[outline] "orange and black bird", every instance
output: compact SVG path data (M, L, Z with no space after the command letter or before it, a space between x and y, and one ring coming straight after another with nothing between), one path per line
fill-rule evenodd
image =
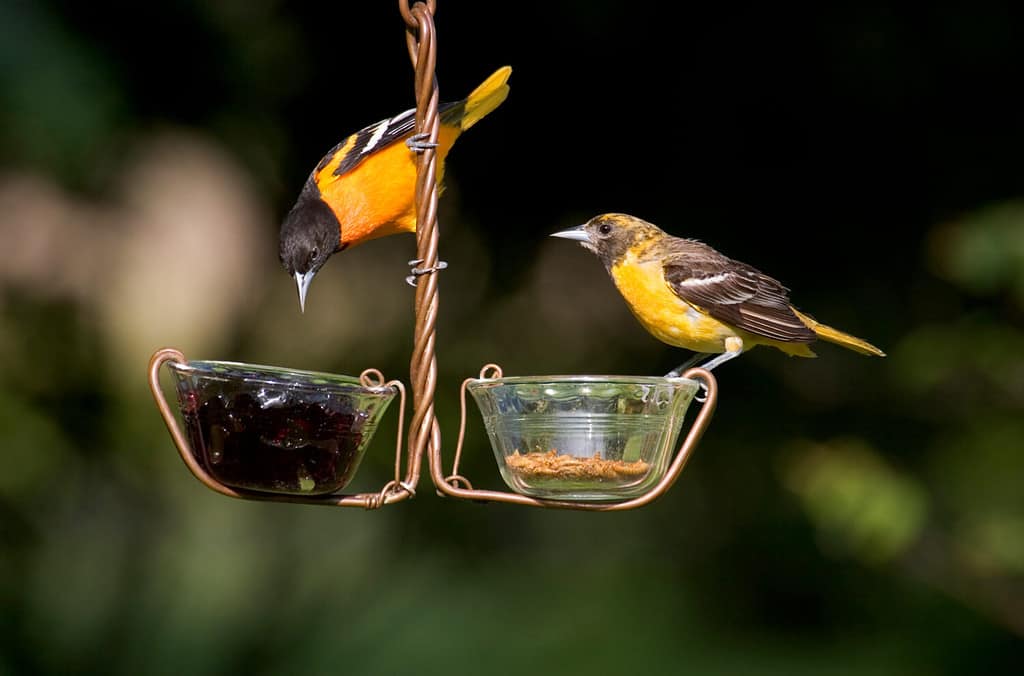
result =
M286 271L295 278L302 309L311 280L331 255L366 241L392 234L416 231L415 196L416 150L423 147L423 140L414 136L415 110L410 110L368 126L342 140L322 158L308 178L294 206L283 221L280 231L279 257ZM510 91L507 82L512 69L506 65L493 73L464 100L440 106L437 148L437 182L443 179L445 159L456 138L503 102Z
M731 259L699 241L671 236L653 224L629 215L612 213L594 217L583 225L555 233L551 236L575 240L600 258L632 312L647 331L664 343L701 353L720 354L706 363L703 368L712 369L756 345L770 345L792 356L816 357L809 346L820 338L866 355L885 356L881 350L865 341L820 323L793 307L789 299L789 290L776 280L751 266ZM669 375L678 375L682 367Z

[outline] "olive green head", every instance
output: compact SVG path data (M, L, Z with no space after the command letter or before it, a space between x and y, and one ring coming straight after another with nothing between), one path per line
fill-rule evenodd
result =
M609 269L617 262L622 260L628 251L648 241L664 237L665 233L658 227L646 221L626 214L617 213L601 214L577 227L554 233L550 236L577 241L585 248L596 254Z

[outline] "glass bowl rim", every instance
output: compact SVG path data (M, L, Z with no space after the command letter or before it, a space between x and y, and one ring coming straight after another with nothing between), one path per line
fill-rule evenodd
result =
M318 390L326 387L336 391L352 392L357 391L378 396L394 396L398 391L394 385L365 386L356 377L323 372L252 363L216 360L191 360L184 362L171 360L167 362L168 366L177 373L191 373L204 377L214 378L227 381L244 379L249 382L306 390ZM299 378L294 380L276 377L277 374L285 374ZM229 372L216 370L219 366ZM327 382L312 382L320 379ZM248 373L251 371L261 372L256 374Z
M487 385L519 385L553 383L572 384L576 383L583 384L663 385L667 384L672 386L685 385L691 388L695 394L700 389L700 384L697 380L680 377L651 376L609 375L550 375L546 376L516 376L496 378L475 378L470 380L467 386L471 389L477 388Z

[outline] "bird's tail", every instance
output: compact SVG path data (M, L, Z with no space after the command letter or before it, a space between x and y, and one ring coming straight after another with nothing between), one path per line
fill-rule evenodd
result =
M478 121L496 108L505 100L509 92L507 81L511 74L512 70L510 66L504 66L496 71L481 84L465 99L455 104L441 112L441 119L444 123L455 126L464 131L472 126Z
M863 340L821 323L809 316L794 309L793 310L800 319L820 338L860 353L867 355L885 357L885 352Z

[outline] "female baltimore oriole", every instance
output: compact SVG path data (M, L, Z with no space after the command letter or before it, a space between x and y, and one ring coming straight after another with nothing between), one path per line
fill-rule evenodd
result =
M280 229L279 256L283 267L296 279L301 309L312 279L332 254L369 240L401 232L414 232L416 228L415 195L416 170L414 144L415 110L410 110L368 126L343 140L324 156L309 176L294 206L284 220ZM507 82L512 69L506 66L497 70L464 100L440 106L437 154L437 182L443 179L445 158L457 137L504 101L510 91Z
M704 368L711 369L756 345L770 345L792 356L815 357L808 345L821 338L866 355L885 356L881 350L865 341L820 323L797 310L790 304L787 287L753 267L726 257L711 247L698 241L670 236L653 224L625 214L605 214L593 218L582 226L558 232L551 236L575 240L600 258L630 309L647 331L664 343L702 353L723 353L705 364Z

